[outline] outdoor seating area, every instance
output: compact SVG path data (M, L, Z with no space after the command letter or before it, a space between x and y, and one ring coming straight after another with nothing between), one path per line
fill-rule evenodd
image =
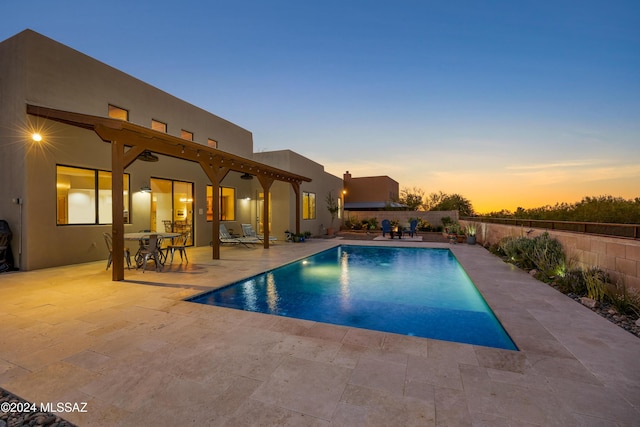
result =
M416 230L418 221L414 219L410 221L406 224L401 224L397 221L393 222L387 219L383 219L381 222L382 239L386 238L387 234L389 235L388 239L393 239L396 237L399 239L405 238L405 239L409 238L412 239L416 236L417 232Z
M3 344L0 348L0 387L32 402L67 401L88 403L86 412L58 414L76 425L183 425L187 421L200 425L273 425L275 420L292 425L353 425L357 419L364 425L637 425L640 376L640 340L529 275L500 262L481 246L420 243L425 247L450 249L456 256L518 346L517 352L340 326L184 302L187 297L251 276L342 243L356 243L339 239L313 239L304 245L276 244L265 258L263 248L247 251L224 247L221 260L212 260L208 248L190 248L189 264L168 266L164 270L183 271L179 283L173 274L146 275L140 270L130 270L125 281L113 282L102 261L33 271L4 273L0 290ZM417 243L395 240L393 244L413 246ZM380 244L360 241L356 244Z
M255 230L251 224L241 224L243 235L246 238L253 239L257 239L262 242L264 242L264 235L262 234L257 234ZM277 237L273 236L270 236L269 239L270 242L274 242L277 241Z
M263 242L256 237L236 237L230 234L225 225L221 223L219 227L219 238L221 244L231 244L236 245L240 244L248 248L248 244L254 245Z
M179 250L182 260L182 255L186 256L186 248L184 244L173 245L173 243L163 247L163 241L171 239L180 238L182 242L186 241L185 235L173 232L159 232L147 230L134 233L125 233L123 239L138 242L138 248L134 258L136 268L140 269L144 272L146 271L148 262L153 261L155 271L161 272L171 251L171 263L173 259L174 250ZM129 251L127 248L125 252Z

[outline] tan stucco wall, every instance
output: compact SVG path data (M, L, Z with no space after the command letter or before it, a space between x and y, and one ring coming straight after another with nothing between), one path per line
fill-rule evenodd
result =
M327 209L326 198L330 191L334 198L341 197L343 188L342 179L326 172L321 164L290 150L280 150L276 151L255 153L254 160L311 178L312 182L303 182L300 187L301 196L304 191L316 194L316 219L308 220L301 220L301 232L309 231L314 235L319 235L323 229L329 228L331 223L331 215ZM274 224L292 231L295 229L295 194L292 188L284 188L282 192L277 194L281 197L288 197L291 202L288 217L274 215ZM337 217L333 225L337 230L341 221Z
M381 202L396 201L399 196L399 183L387 176L361 177L351 177L348 172L344 176L344 185L347 192L345 197L347 203L368 202Z
M17 198L24 199L26 190L26 176L23 172L26 167L26 154L28 147L24 142L24 132L27 128L24 106L24 89L26 82L24 68L24 59L25 53L21 51L16 40L10 40L0 44L0 218L8 222L13 234L12 245L12 250L16 263L20 263L21 243L21 226L24 221L22 213L24 207L13 202Z
M605 270L616 280L621 279L626 286L634 288L640 292L640 241L635 240L541 229L526 227L497 224L481 223L477 232L478 243L490 245L499 242L502 238L512 236L518 237L526 235L527 230L534 230L528 234L530 238L548 231L550 236L559 240L562 244L568 259L576 262L579 267L586 268L596 266ZM463 226L469 221L459 221Z

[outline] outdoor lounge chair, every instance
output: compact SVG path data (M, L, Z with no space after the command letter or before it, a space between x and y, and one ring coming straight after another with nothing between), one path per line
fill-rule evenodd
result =
M103 233L106 245L108 249L109 253L106 270L108 270L111 264L113 259L112 242L112 236L108 233ZM130 269L131 265L131 254L129 249L126 246L124 249L124 256L127 264L127 268Z
M416 233L417 221L418 223L418 221L414 219L415 220L410 221L410 225L409 228L404 230L403 233L405 234L409 234L411 238L412 236L413 238Z
M219 229L219 235L220 243L235 244L241 244L245 246L245 247L249 247L248 244L252 244L261 243L261 242L258 238L244 237L235 237L230 234L226 228L225 224L220 224Z
M389 220L385 219L381 221L382 229L382 233L383 237L385 237L387 232L388 233L391 234L391 224Z
M251 224L241 224L241 225L243 232L244 237L249 238L256 238L261 241L264 242L264 235L260 234L257 234ZM277 240L277 237L273 236L269 236L269 241L272 242Z

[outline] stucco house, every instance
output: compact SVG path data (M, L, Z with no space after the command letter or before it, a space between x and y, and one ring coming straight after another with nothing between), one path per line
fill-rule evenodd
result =
M353 177L349 171L346 171L343 176L344 188L344 209L350 211L369 211L384 210L390 208L401 208L406 207L398 202L399 194L399 183L388 176Z
M7 221L13 232L12 246L16 267L27 270L107 259L108 253L103 233L114 234L114 253L123 247L122 234L130 231L157 230L178 226L190 232L189 245L212 246L213 258L219 257L218 228L220 223L239 233L241 223L250 223L258 231L284 240L284 230L318 232L332 219L322 203L327 192L342 193L342 179L325 172L323 166L290 150L255 153L251 132L75 50L31 30L26 30L0 43L0 218ZM122 260L114 256L114 280L122 265Z

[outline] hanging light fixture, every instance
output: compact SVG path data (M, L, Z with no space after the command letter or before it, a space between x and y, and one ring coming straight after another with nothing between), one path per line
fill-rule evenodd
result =
M251 180L253 179L253 175L246 173L244 173L240 178L244 180Z
M136 158L139 160L150 162L156 162L159 160L158 156L157 156L150 151L149 150L145 150Z

